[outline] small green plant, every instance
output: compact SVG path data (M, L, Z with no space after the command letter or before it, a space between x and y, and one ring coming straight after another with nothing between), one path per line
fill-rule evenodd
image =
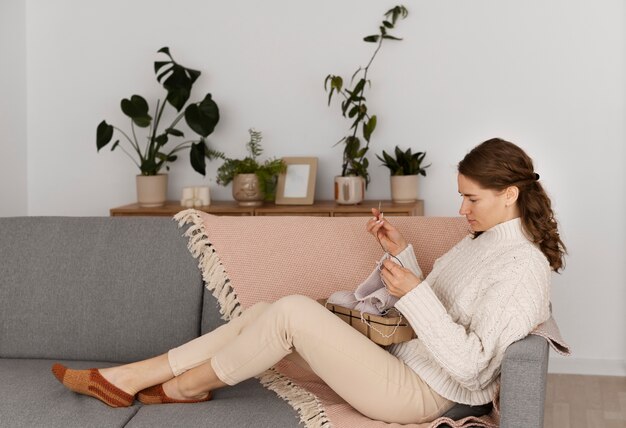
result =
M365 91L367 87L371 87L371 82L368 78L368 72L372 63L385 40L403 40L388 34L387 30L394 29L398 18L405 19L408 15L408 10L401 5L391 9L384 14L385 18L379 28L378 34L368 36L363 39L365 42L378 44L367 65L363 68L359 67L353 75L351 79L352 88L344 87L342 77L335 75L328 75L325 80L324 89L329 92L328 105L330 105L334 92L340 94L345 98L341 103L342 115L353 121L348 135L340 139L335 145L345 142L342 167L342 176L358 175L364 178L367 186L371 180L368 171L369 162L366 157L369 147L371 136L377 125L377 116L369 113L366 103ZM365 141L364 147L358 135L359 128ZM354 83L357 76L360 78Z
M189 99L193 85L202 72L186 68L174 61L167 46L157 51L170 57L170 61L154 61L154 70L158 80L167 92L166 98L157 101L154 118L150 115L147 101L141 95L133 95L128 99L121 99L121 111L130 118L132 138L122 130L109 124L104 120L97 126L97 150L102 149L111 141L115 130L121 133L137 156L138 161L120 144L120 140L115 141L111 148L111 152L118 147L137 165L143 176L157 175L164 166L169 171L168 163L176 160L180 151L190 149L190 161L192 169L205 176L206 167L205 156L208 160L224 157L221 153L209 148L206 139L213 131L219 120L219 108L208 93L201 102L191 103L181 112ZM171 137L184 138L184 133L175 127L183 117L188 126L200 137L188 139L179 144L169 151L163 149ZM161 132L159 126L167 102L179 113L172 123ZM148 134L145 138L146 144L143 150L137 136L135 126L148 129Z
M262 133L253 129L249 129L250 141L245 145L249 155L242 159L233 159L224 157L224 163L217 169L217 183L221 185L225 186L233 181L235 175L252 173L256 174L259 180L259 190L265 194L265 200L273 200L275 196L275 189L276 179L279 174L286 171L286 165L282 159L271 158L267 160L262 164L257 161L263 150L261 146L262 137Z
M376 155L378 159L382 162L382 165L387 167L390 171L390 175L400 176L405 175L419 175L426 176L425 168L429 167L431 164L422 167L422 163L427 152L420 152L412 153L411 148L403 152L397 145L395 148L395 158L391 156L384 151L382 153L383 157Z

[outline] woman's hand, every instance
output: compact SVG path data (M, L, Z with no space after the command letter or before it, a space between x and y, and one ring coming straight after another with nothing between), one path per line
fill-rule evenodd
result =
M389 259L383 261L381 268L381 275L387 289L391 295L400 298L418 286L423 281L409 270L395 263Z
M395 227L390 224L387 219L381 216L380 211L372 207L372 213L375 217L368 221L366 225L367 231L376 237L387 252L395 256L404 250L407 246L407 242L398 231Z

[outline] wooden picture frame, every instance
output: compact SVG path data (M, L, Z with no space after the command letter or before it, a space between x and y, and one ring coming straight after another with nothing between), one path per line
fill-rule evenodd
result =
M314 202L314 198L318 158L316 157L283 157L282 160L287 164L287 168L286 172L279 175L277 183L275 205L312 205Z

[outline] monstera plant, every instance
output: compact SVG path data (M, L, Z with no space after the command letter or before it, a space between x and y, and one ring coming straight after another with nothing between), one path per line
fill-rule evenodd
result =
M206 158L210 159L223 157L221 153L209 148L206 139L214 130L219 120L219 108L208 92L201 101L188 103L193 86L202 72L187 68L175 62L168 47L163 47L157 52L167 55L169 61L154 61L154 68L157 80L167 92L164 98L157 101L151 116L149 105L145 98L136 94L121 100L121 110L130 120L130 134L104 120L97 126L97 150L99 151L111 142L116 131L122 136L122 140L116 140L111 147L112 151L119 148L125 152L137 166L143 176L155 176L165 167L169 171L168 163L176 161L179 152L189 149L189 157L192 168L204 176L206 172ZM160 128L161 120L167 104L176 110L176 115L168 127ZM176 127L183 118L188 126L196 135L186 138L183 131ZM145 128L144 135L138 139L137 128ZM171 148L172 141L177 139L181 142Z

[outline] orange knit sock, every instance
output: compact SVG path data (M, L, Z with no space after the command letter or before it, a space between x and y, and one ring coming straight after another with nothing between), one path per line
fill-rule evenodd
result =
M205 398L197 399L181 400L173 399L166 395L161 384L144 389L138 393L137 397L140 402L144 404L155 404L178 403L196 403L208 401L212 399L210 391Z
M72 391L97 398L106 404L112 407L126 407L131 406L134 400L134 396L127 393L107 381L100 373L97 369L77 370L70 369L57 363L52 366L52 371L55 377L65 386Z

